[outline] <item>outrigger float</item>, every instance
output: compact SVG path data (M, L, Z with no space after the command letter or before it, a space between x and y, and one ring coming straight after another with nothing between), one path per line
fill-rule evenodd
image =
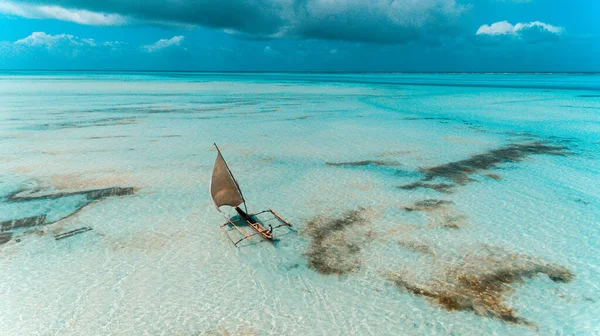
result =
M273 241L274 237L273 230L283 226L292 227L292 225L273 210L271 209L266 210L252 214L248 214L247 205L238 183L235 179L216 144L214 145L218 153L213 169L213 172L210 187L210 191L214 204L218 211L222 213L227 220L227 222L219 227L227 234L229 239L235 246L245 239L252 240L252 236L259 235L268 240ZM236 224L219 209L223 206L232 206L239 216L243 220L257 232L250 235ZM265 228L256 216L264 213L271 213L281 224L274 227L269 224L269 229ZM232 226L240 232L244 237L235 241L224 227L229 225ZM244 211L239 207L244 204Z

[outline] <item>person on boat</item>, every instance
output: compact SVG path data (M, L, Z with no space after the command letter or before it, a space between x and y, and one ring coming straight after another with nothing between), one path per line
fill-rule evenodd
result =
M269 224L269 228L266 233L269 234L271 234L273 232L273 228L271 224Z

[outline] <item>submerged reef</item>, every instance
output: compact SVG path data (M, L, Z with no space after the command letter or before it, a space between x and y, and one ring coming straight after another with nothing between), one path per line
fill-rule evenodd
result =
M369 238L368 233L364 231L368 222L364 217L364 209L359 209L345 212L338 217L330 218L319 216L315 217L308 223L304 233L313 239L312 240L305 255L308 259L308 266L312 269L322 274L329 275L343 275L355 272L359 269L361 264L360 257L360 253L363 245Z
M524 255L518 254L500 253L496 252L482 255L468 255L463 257L463 262L457 266L451 267L428 280L423 282L413 278L409 272L388 272L385 277L400 289L405 290L415 295L428 298L448 310L470 311L481 316L498 319L510 323L534 326L533 323L517 315L515 310L504 301L504 297L514 291L513 284L522 282L539 274L545 274L554 282L566 283L572 280L573 274L566 268Z
M421 168L420 171L424 176L421 181L401 186L398 188L409 190L421 188L430 188L445 193L452 193L453 187L465 185L476 180L471 178L471 175L489 170L497 167L501 164L519 162L532 155L565 155L569 153L567 147L560 145L555 145L542 141L537 141L533 142L511 144L479 154L474 155L466 159L428 168ZM453 183L430 183L437 179L443 179ZM490 177L500 180L500 176L494 174Z

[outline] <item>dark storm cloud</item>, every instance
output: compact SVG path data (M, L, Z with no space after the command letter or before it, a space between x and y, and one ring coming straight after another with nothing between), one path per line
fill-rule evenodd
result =
M412 40L421 40L433 36L448 35L455 31L457 22L464 7L457 4L455 0L317 0L228 0L214 1L202 0L198 1L184 0L179 1L153 0L144 1L136 0L110 0L104 1L84 0L30 1L18 4L12 3L11 12L28 14L32 17L57 17L59 12L62 19L82 23L81 15L93 16L89 12L121 16L123 20L108 20L116 24L142 22L152 22L156 24L180 24L199 25L227 30L232 33L248 34L256 37L269 38L289 37L307 39L320 39L383 43L401 43ZM69 19L69 12L86 11L77 13L74 18ZM54 7L41 9L40 6Z
M457 21L463 8L451 0L399 1L387 1L335 0L331 1L319 0L300 0L296 2L295 11L296 15L287 34L308 38L365 42L388 43L400 43L412 40L419 40L429 38L433 36L448 35L455 32Z

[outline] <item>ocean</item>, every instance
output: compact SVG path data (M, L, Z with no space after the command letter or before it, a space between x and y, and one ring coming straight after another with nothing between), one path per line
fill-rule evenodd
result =
M600 335L600 74L363 74L119 72L5 72L0 73L0 328L4 335ZM236 213L225 206L221 215L214 206L208 190L217 152L216 143L241 187L251 213L271 208L294 225L275 229L274 243L255 236L234 247L226 234L237 240L242 235L232 227L218 228ZM258 216L265 224L278 224L271 215Z

